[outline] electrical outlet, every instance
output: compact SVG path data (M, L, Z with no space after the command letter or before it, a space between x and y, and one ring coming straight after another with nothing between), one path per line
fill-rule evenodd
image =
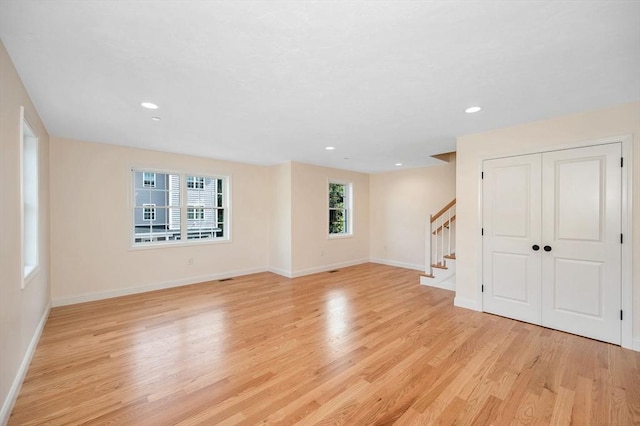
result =
M188 265L193 265L193 258L189 258L188 261Z

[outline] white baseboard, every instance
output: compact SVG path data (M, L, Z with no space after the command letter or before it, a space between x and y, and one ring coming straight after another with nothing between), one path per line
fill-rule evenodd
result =
M633 339L633 345L632 349L635 351L636 351L640 352L640 338L636 339Z
M48 317L52 305L49 303L42 316L34 333L10 388L6 398L2 405L0 412L0 425L7 425L11 412L16 401L24 379L42 333Z
M420 265L390 260L383 259L371 258L370 261L371 263L375 263L403 268L417 270L425 273L425 265L421 264Z
M283 276L287 278L293 278L292 276L292 272L289 270L273 267L271 266L266 269L270 272Z
M424 265L419 265L380 259L372 259L361 259L353 261L343 262L316 267L300 270L294 272L292 271L274 267L269 267L267 271L289 278L294 278L317 273L329 271L335 269L357 265L370 262L408 269L412 269L424 272Z
M64 306L74 304L100 300L116 297L152 291L204 282L229 278L256 273L266 272L267 268L261 267L242 270L229 271L221 273L163 282L135 287L131 287L123 289L100 292L86 294L68 297L54 298L52 303L54 307Z
M468 309L476 311L480 311L482 310L479 302L475 300L456 296L454 299L454 306Z
M52 307L57 307L135 294L209 281L217 280L268 271L289 278L294 278L312 274L355 265L371 262L412 269L423 270L423 265L414 265L397 262L366 258L350 261L331 264L295 271L289 271L284 269L272 267L264 267L242 270L230 271L222 273L163 282L129 288L84 294L80 295L54 298L52 302Z
M324 272L340 268L346 267L353 266L365 263L369 263L370 260L368 259L362 259L350 261L331 264L310 268L300 270L291 272L290 278L295 278L312 274L317 273Z

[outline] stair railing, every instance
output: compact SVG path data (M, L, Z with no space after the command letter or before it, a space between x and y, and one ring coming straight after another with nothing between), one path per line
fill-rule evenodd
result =
M456 200L455 198L434 215L429 215L429 219L427 224L426 249L426 253L427 267L425 273L432 274L432 267L444 267L445 263L445 258L455 253L455 238Z

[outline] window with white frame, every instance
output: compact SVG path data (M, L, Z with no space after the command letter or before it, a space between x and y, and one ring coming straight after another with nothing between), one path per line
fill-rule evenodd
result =
M204 189L205 185L205 179L204 177L196 176L188 176L187 179L187 188L192 189Z
M38 199L39 162L38 145L38 138L32 129L24 118L24 112L22 109L22 169L21 190L23 210L22 224L23 222L22 243L23 275L25 279L37 269L39 261L38 257L39 249L39 241L38 220L39 216ZM23 289L25 285L25 281L23 280Z
M202 207L188 207L187 212L187 219L190 220L204 220L205 217L204 212L204 208Z
M156 219L156 209L155 204L143 204L143 220L148 221L155 221Z
M219 238L224 236L225 228L225 207L223 203L224 198L223 179L203 176L197 176L187 175L187 181L186 202L188 211L192 210L191 219L187 213L187 239Z
M146 187L156 187L156 174L154 173L144 172L143 175L143 186Z
M351 219L352 213L351 200L352 184L341 182L329 182L328 190L329 212L329 222L328 224L330 236L345 235L352 235L352 226Z
M171 243L190 240L229 240L228 176L208 176L188 174L153 172L155 184L152 188L147 185L147 178L152 172L133 170L134 199L133 204L133 245L142 245L150 243Z

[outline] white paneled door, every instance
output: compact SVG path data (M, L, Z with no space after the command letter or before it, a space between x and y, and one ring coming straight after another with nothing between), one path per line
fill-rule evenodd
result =
M621 338L620 310L621 306L621 187L621 144L604 145L544 153L542 171L543 180L542 229L542 325L553 328L613 343L620 344Z
M620 309L621 305L621 171L620 166L621 144L617 143L484 161L483 198L483 307L485 311L617 344L621 341Z
M484 163L483 194L483 283L484 287L483 307L485 311L540 325L541 317L541 260L540 253L531 249L533 244L540 244L541 224L541 155L535 154L491 160Z

